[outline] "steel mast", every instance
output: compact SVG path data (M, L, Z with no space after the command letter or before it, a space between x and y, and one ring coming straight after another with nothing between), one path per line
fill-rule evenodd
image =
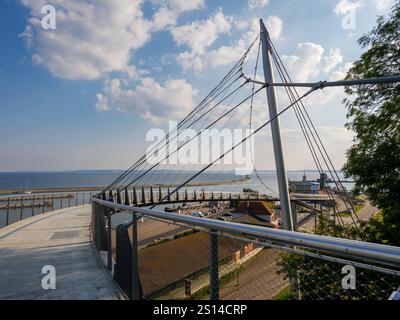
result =
M275 116L278 114L275 88L272 86L267 86L266 91L269 111L270 119L276 118L271 123L272 136L278 183L281 208L284 229L293 231L293 219L291 211L290 198L289 193L287 176L285 166L282 143L279 118ZM260 38L262 46L263 65L265 81L267 83L274 83L274 78L272 68L272 48L268 31L267 30L262 19L260 19Z

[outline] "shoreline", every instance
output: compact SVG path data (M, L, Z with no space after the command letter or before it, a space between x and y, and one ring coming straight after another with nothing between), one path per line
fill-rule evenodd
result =
M57 193L80 192L101 191L107 187L103 187L98 186L96 187L75 187L53 188L42 188L30 189L31 193L29 194L48 193ZM187 184L186 187L198 187L228 185L240 183L245 183L251 181L251 177L243 177L243 178L231 180L223 181L196 182ZM25 189L0 189L0 195L30 195L25 193L24 194ZM162 187L160 188L176 187L181 184L155 184L151 187L157 188ZM142 188L148 189L152 185L138 185L137 188Z

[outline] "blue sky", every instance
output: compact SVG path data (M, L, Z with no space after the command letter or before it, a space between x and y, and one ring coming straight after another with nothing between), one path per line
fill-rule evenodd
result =
M190 111L224 74L244 47L245 34L254 34L254 21L261 17L267 22L275 44L294 79L311 81L340 78L362 52L356 42L357 38L374 26L377 16L389 12L392 0L268 0L231 1L137 0L55 0L51 1L3 0L0 4L0 136L0 171L99 169L124 169L146 150L145 136L148 129L166 126L166 120L177 120ZM352 135L343 128L345 121L345 110L341 103L344 93L340 90L322 93L307 101L310 112L338 167L344 162L344 150L350 145ZM289 169L313 168L310 156L304 152L304 145L299 144L296 124L289 118L281 119ZM57 11L57 30L46 31L40 27L41 9L44 4L53 4ZM355 11L355 29L343 29L342 20L352 7ZM273 162L259 154L256 159L258 168L273 169ZM148 92L158 92L156 97Z

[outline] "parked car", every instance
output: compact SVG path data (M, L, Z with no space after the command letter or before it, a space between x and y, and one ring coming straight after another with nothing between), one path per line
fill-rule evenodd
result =
M192 211L191 216L196 217L203 218L206 216L201 212L193 212Z

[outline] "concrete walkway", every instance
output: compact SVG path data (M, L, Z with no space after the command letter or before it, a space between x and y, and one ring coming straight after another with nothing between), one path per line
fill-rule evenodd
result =
M105 269L102 262L90 241L91 207L88 205L59 210L29 218L11 225L0 230L0 299L123 299L124 297L118 287L113 281L111 276ZM42 288L42 279L47 275L42 273L42 268L46 265L55 266L56 276L56 289L50 289L46 290Z

